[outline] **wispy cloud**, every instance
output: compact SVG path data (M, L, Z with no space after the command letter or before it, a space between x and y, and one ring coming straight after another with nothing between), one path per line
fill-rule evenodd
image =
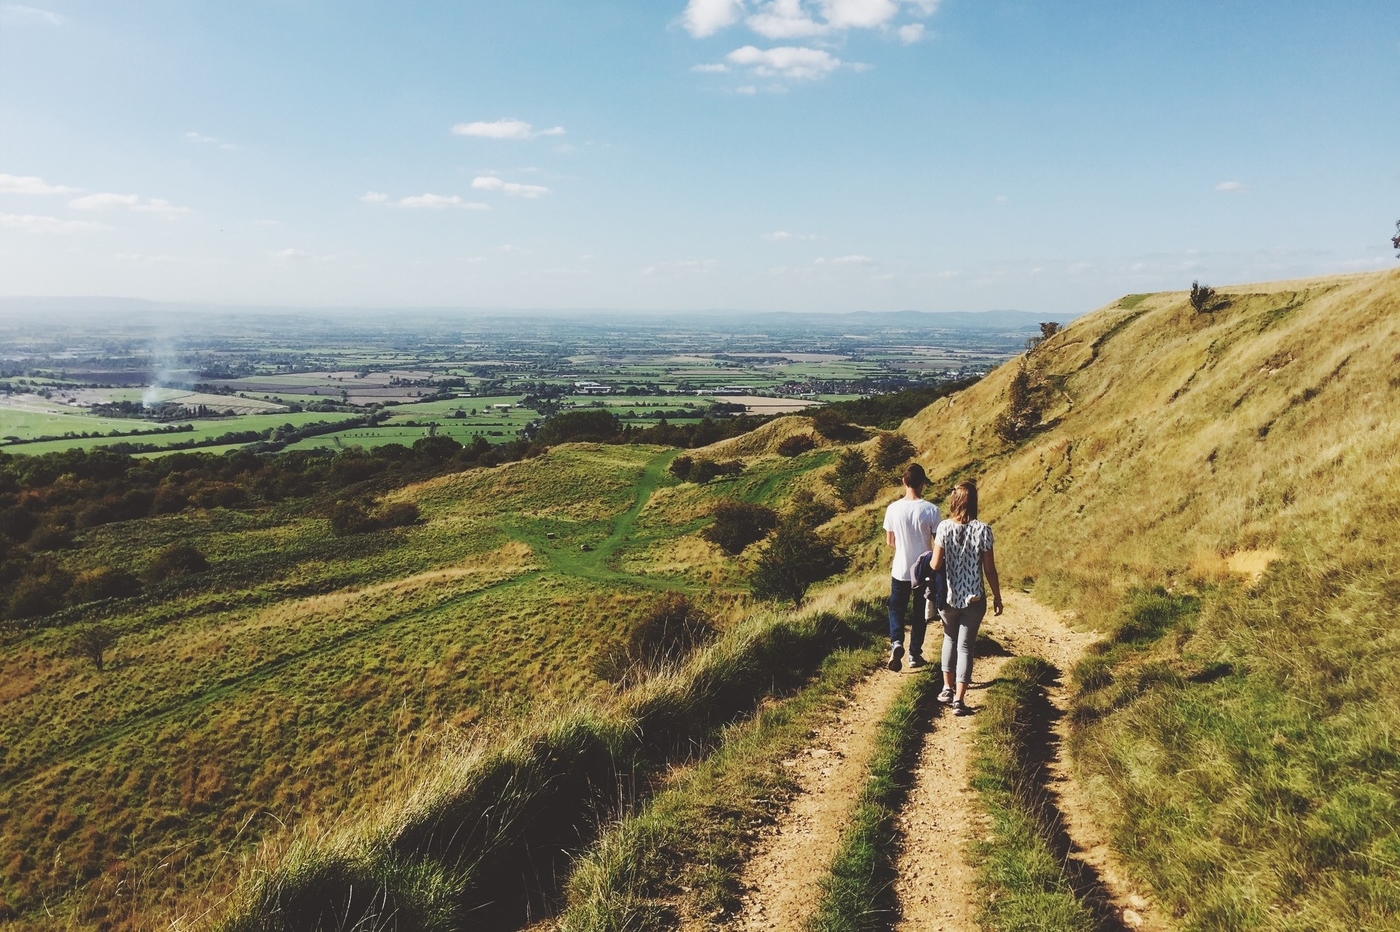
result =
M230 150L237 148L233 144L219 138L195 131L189 131L184 134L185 140L193 144L206 145L214 145L221 149Z
M922 23L911 23L900 26L896 31L896 34L902 43L909 45L919 42L924 37L926 26Z
M397 207L413 209L455 209L481 211L490 210L489 205L478 202L467 201L457 195L446 196L430 193L405 197L393 203Z
M502 140L526 140L541 136L563 136L567 131L561 125L538 131L531 123L522 120L509 118L492 121L465 122L456 124L450 130L453 135Z
M1218 192L1229 193L1243 193L1247 191L1247 187L1243 182L1237 181L1224 181L1219 183L1215 186L1214 190Z
M106 225L90 221L65 220L51 216L28 214L12 214L0 214L0 226L15 228L34 233L51 234L66 234L98 232L112 229Z
M0 6L0 15L7 19L18 19L44 23L55 26L63 25L67 21L67 17L51 11L26 5L12 4Z
M73 209L87 211L128 210L135 212L160 215L171 219L191 213L191 208L171 204L168 200L158 198L142 199L136 195L128 195L103 192L89 195L70 200L68 206Z
M0 194L47 195L66 195L80 193L81 189L49 184L40 177L36 176L20 176L0 173Z
M782 46L764 50L751 45L734 50L727 57L731 63L749 68L754 75L765 78L780 78L791 81L814 80L825 77L842 66L841 60L825 50L798 46Z
M532 199L537 198L549 193L550 189L546 186L508 182L496 176L478 176L472 180L472 188L476 190L497 191L508 195Z
M820 258L816 259L814 264L819 265L852 266L872 266L876 264L874 259L868 256L860 255L849 255L845 256L830 258Z
M298 248L289 247L270 253L274 264L284 266L313 262L317 263L332 262L337 258L333 255L317 255Z
M388 195L383 193L370 191L362 195L360 199L362 202L376 204L386 203L389 199Z
M817 239L817 236L810 234L795 234L787 231L779 230L763 234L763 238L774 242L797 241L812 241Z

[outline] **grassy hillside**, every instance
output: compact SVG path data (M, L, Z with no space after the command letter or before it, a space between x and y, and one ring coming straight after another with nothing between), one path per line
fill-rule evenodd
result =
M1400 331L1400 270L1391 272L1220 289L1229 305L1210 314L1194 313L1184 292L1131 297L1076 321L1024 360L1044 423L1026 437L1009 442L993 426L1008 404L1016 362L905 424L940 492L967 475L980 479L983 517L995 526L1002 576L1110 631L1113 646L1078 672L1076 763L1099 790L1122 852L1189 928L1351 929L1400 927L1400 749L1392 738L1400 721L1394 686L1400 677Z
M193 916L191 903L219 903L260 841L315 814L322 825L342 810L358 812L464 727L527 718L531 710L612 695L603 661L663 590L681 589L728 626L743 588L718 551L694 538L715 498L758 487L779 503L822 461L820 453L767 462L736 478L680 490L666 468L675 452L655 447L574 444L523 462L443 476L395 490L384 501L416 503L422 517L412 526L341 538L303 502L237 512L213 508L103 525L76 534L72 548L54 555L74 575L98 564L138 574L170 543L191 543L208 558L210 569L192 576L150 583L138 597L92 604L80 621L102 620L117 634L102 671L70 651L72 627L7 628L0 658L0 922L6 929L147 927L166 916ZM672 494L688 501L685 514L659 512L652 501ZM666 572L676 540L691 558L687 573Z

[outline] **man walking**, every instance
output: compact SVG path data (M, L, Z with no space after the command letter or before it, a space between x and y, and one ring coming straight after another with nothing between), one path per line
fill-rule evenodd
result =
M939 524L940 516L937 506L921 498L928 481L925 471L918 463L907 466L902 478L904 496L887 507L883 525L888 546L895 548L891 571L891 592L889 602L889 633L890 647L887 665L891 671L900 672L904 655L904 622L914 581L914 566L922 554L932 549L933 536ZM910 669L918 669L928 665L921 653L927 625L924 611L918 609L911 620L908 647Z

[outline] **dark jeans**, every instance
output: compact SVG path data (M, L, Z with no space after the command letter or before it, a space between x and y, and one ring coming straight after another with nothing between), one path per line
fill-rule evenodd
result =
M904 627L904 618L908 611L912 587L910 582L891 577L891 592L888 604L889 610L889 641L903 643ZM927 625L922 596L916 599L914 617L910 620L908 652L912 656L921 656Z

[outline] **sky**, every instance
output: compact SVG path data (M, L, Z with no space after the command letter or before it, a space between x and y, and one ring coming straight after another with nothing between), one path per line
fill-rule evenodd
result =
M0 296L105 296L236 305L801 311L1018 309L1078 314L1127 294L1395 267L1389 239L1400 216L1400 3L1390 0L1334 2L918 0L239 0L38 0L0 3Z

